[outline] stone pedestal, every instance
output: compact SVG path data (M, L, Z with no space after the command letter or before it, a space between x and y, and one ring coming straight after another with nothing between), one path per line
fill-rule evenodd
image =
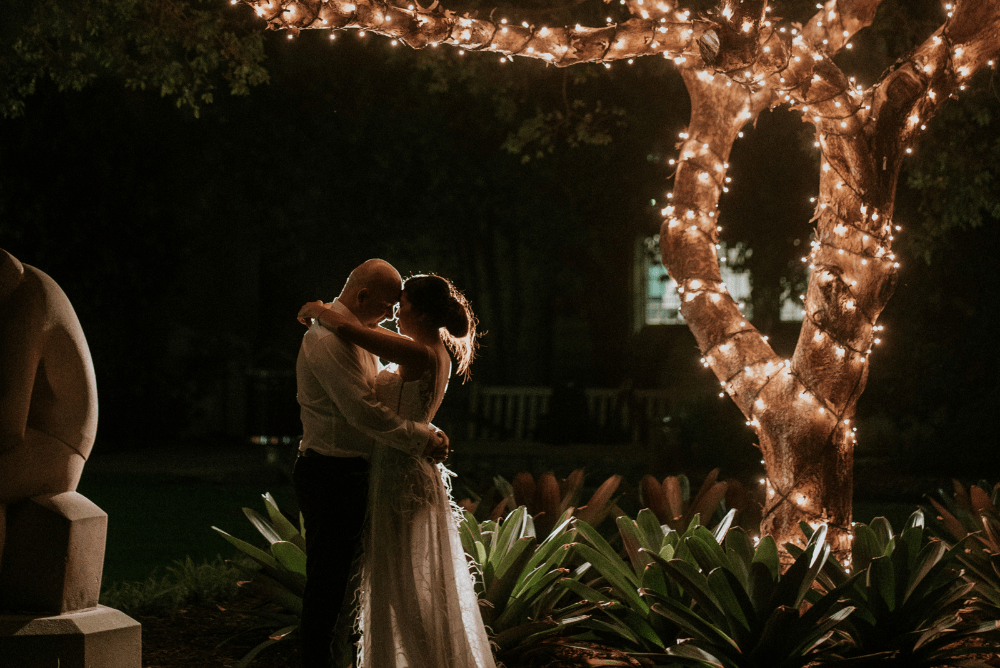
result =
M35 496L7 507L7 529L6 544L0 568L0 611L36 614L56 614L97 607L102 575L107 523L107 514L77 491Z
M0 668L141 668L141 625L120 611L99 605L94 608L53 616L0 614Z

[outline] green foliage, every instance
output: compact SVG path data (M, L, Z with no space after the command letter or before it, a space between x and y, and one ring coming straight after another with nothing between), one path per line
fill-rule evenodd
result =
M264 517L252 509L243 508L243 512L269 544L269 550L265 551L235 537L216 527L211 527L251 560L254 566L236 563L237 567L251 579L240 584L242 588L280 606L282 613L265 612L261 614L260 627L255 627L252 631L262 628L271 630L270 635L240 660L239 668L245 667L261 650L288 637L298 627L302 610L302 600L306 579L306 561L304 527L301 532L284 517L270 493L265 493L263 497L268 517Z
M552 110L537 109L535 115L523 121L516 131L509 134L502 147L510 153L520 155L522 164L555 152L558 143L563 142L572 149L584 144L605 145L612 141L611 129L624 123L625 110L614 106L609 112L603 108L600 99L595 102L593 109L588 109L585 101L577 99L567 104L564 109Z
M245 95L250 87L268 81L268 74L261 64L264 57L261 33L245 24L247 13L206 0L13 0L13 7L5 8L5 24L0 30L0 117L15 117L24 114L25 100L47 78L61 91L82 89L101 77L110 76L120 80L131 90L152 90L175 99L178 107L187 106L197 115L201 104L211 103L216 90L226 86L233 95Z
M540 641L582 620L597 604L586 601L566 602L567 589L557 585L562 576L569 572L565 565L577 534L571 523L571 511L567 510L543 540L538 544L533 520L525 507L519 506L499 522L488 520L480 523L467 511L459 528L463 547L471 557L478 572L476 591L479 596L482 616L501 657L509 662L521 659L538 650Z
M537 642L583 618L594 605L580 601L565 603L567 589L555 586L555 582L568 571L564 566L577 532L571 526L571 515L567 511L540 544L536 538L533 519L524 507L518 507L500 522L488 520L481 524L467 511L459 527L463 548L471 557L477 571L476 592L480 599L480 611L498 649L508 657L521 656L537 649ZM241 585L281 607L284 614L266 613L260 628L277 629L240 662L244 667L261 650L285 638L297 628L302 606L302 594L306 579L306 558L304 537L281 513L270 494L264 494L268 518L246 507L243 512L269 544L268 552L212 527L254 562L256 567L239 566L252 580Z
M820 597L810 591L829 554L824 532L818 533L789 570L782 574L776 544L766 537L755 547L745 531L730 528L735 513L732 509L714 531L700 525L700 518L695 515L683 534L659 522L652 510L644 509L635 518L619 517L617 522L627 557L627 561L592 528L579 521L576 526L583 540L577 551L601 576L589 582L565 583L585 600L601 604L600 613L579 624L648 662L693 665L740 666L803 666L829 652L832 645L825 642L852 609L839 604L839 591ZM808 611L802 605L809 597Z
M100 604L117 609L129 615L147 615L168 612L188 604L211 605L223 603L234 598L241 570L224 562L221 557L198 564L188 557L183 560L175 560L162 575L156 572L144 581L113 583L101 592Z
M560 584L571 589L583 599L599 605L599 613L579 625L590 629L597 637L627 649L636 655L650 659L661 658L665 649L676 642L680 628L670 620L652 611L650 596L667 597L685 604L687 600L680 585L663 571L662 561L672 559L686 560L692 565L696 562L690 551L688 539L697 538L718 543L729 529L734 514L731 510L713 532L702 526L697 515L683 534L659 523L652 511L643 508L634 520L622 515L616 521L627 558L627 562L592 526L577 520L576 527L584 541L577 547L577 555L587 561L578 571L585 573L591 567L600 575L586 582L564 581Z
M721 544L698 533L684 540L698 566L685 559L664 559L658 555L654 558L667 575L682 586L686 595L695 601L692 607L673 598L653 592L643 592L653 600L652 610L677 624L691 640L668 648L667 653L685 665L740 667L781 667L804 666L824 657L832 649L828 641L837 625L850 615L853 609L839 603L840 591L833 591L823 596L810 596L813 584L827 560L831 549L825 540L826 529L822 527L811 539L805 549L785 572L781 571L777 547L772 538L764 537L755 548L748 534L739 529L730 530ZM808 610L802 607L807 598L811 598Z
M630 117L635 120L636 105L608 93L609 73L597 64L578 65L571 68L550 68L541 63L518 61L515 65L505 64L497 69L495 60L477 55L456 59L448 50L426 49L418 54L407 53L400 57L413 60L426 79L426 91L436 95L452 93L469 98L491 98L492 113L501 126L509 128L502 146L508 153L519 156L522 164L581 146L603 146L612 142L614 136L620 136ZM492 4L488 11L496 11Z
M960 94L937 112L936 116L928 121L913 159L903 167L896 219L912 221L905 229L914 255L922 258L926 264L940 263L943 255L960 252L964 245L956 232L978 227L1000 218L1000 201L996 196L1000 142L997 138L1000 125L1000 103L995 92L995 69L986 69L965 83ZM894 0L882 4L871 36L882 44L882 53L891 58L898 58L911 48L915 40L924 40L942 22L941 4L927 0L911 1ZM872 51L855 49L857 58Z
M462 545L474 566L481 613L501 660L511 665L543 662L565 651L604 656L605 665L669 665L789 668L820 662L836 665L982 666L969 656L992 650L970 645L969 638L997 629L995 600L966 607L977 577L964 576L959 565L994 567L964 549L977 535L965 536L951 549L926 534L921 511L912 515L902 533L896 536L884 517L856 527L852 551L853 573L830 557L825 528L802 524L807 546L785 545L794 562L783 573L775 540L766 536L756 544L744 530L731 527L736 511L731 509L712 531L695 514L683 533L660 521L651 509L642 509L634 519L623 515L615 519L622 548L616 548L568 505L539 543L534 517L521 505L501 520L478 521L467 511L459 525ZM216 529L254 563L235 565L253 580L242 584L285 609L260 620L270 635L240 662L244 667L263 649L285 638L297 628L305 575L304 537L280 512L269 493L264 495L267 518L247 508L244 512L270 546L264 551ZM210 573L188 562L184 568L168 569L190 591L212 591ZM145 599L159 605L176 591L151 579ZM139 587L119 590L115 605L131 596L139 599ZM974 611L992 611L987 621L971 621ZM626 651L624 655L600 652L607 646Z
M1000 175L997 164L1000 160L1000 107L994 91L986 90L988 73L982 73L970 85L974 88L945 106L931 123L917 160L907 171L906 186L915 193L921 220L915 231L916 244L926 263L930 264L934 258L953 245L954 231L977 227L1000 219L1000 200L995 196Z
M903 531L896 536L886 518L876 518L870 525L856 524L852 554L853 576L835 560L830 560L818 580L819 588L830 595L840 593L855 609L854 613L839 629L845 636L838 653L848 659L847 666L877 661L879 665L924 666L958 665L955 658L975 653L978 649L967 644L970 636L995 628L994 622L982 625L967 622L966 599L974 585L964 580L954 558L965 546L960 542L951 552L943 542L929 539L925 531L923 513L918 511L911 515ZM802 524L803 531L808 535L815 535L810 526ZM802 552L793 546L788 547L792 554ZM960 665L977 665L967 659Z

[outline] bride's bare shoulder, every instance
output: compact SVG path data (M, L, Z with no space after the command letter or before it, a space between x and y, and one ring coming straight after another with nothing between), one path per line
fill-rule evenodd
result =
M438 360L434 350L430 347L417 342L413 341L413 353L410 360L403 364L399 364L399 372L404 381L410 381L416 380L422 377L429 368L436 368L438 364Z

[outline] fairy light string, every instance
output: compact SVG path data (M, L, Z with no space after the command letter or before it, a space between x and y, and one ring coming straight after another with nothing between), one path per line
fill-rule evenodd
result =
M702 33L713 28L712 22L697 18L692 20L688 12L674 12L674 21L666 22L669 12L662 12L658 20L644 9L645 17L618 22L608 19L608 25L596 28L579 25L558 27L508 24L505 20L481 19L440 9L424 9L419 6L399 7L377 0L237 0L233 4L247 4L273 29L286 29L292 37L304 29L322 29L341 30L351 28L383 35L417 48L429 45L451 44L467 51L492 51L507 57L520 56L540 59L554 65L565 66L581 62L608 62L648 55L662 54L676 62L701 62L697 42Z

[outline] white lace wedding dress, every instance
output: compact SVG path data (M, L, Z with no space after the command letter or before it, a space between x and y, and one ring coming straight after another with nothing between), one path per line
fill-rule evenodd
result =
M368 509L369 521L365 540L360 592L359 626L362 634L358 668L496 668L479 611L472 576L459 538L457 509L451 499L448 481L452 474L447 469L389 447L379 447L373 456ZM419 380L404 382L398 374L386 368L376 377L376 395L382 404L396 410L402 417L421 422L430 422L443 396L448 370L429 368ZM445 383L434 382L443 371Z

